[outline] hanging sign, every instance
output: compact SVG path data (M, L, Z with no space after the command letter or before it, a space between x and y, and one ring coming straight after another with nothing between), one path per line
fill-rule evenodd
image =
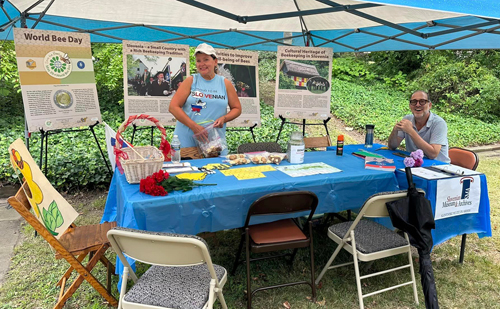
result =
M89 34L71 32L62 32L15 28L14 33L15 47L26 120L29 132L86 126L92 125L101 121L101 117L93 68L91 47Z
M437 182L436 203L435 220L437 220L465 214L478 213L481 193L481 185L480 176L465 176L463 177L454 177L454 178L438 180Z
M275 117L282 116L286 118L315 119L327 119L330 115L331 79L333 49L329 48L278 46L276 84L274 112Z

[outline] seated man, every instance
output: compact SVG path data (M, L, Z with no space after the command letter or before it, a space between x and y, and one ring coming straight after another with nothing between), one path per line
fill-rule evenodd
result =
M448 163L450 162L448 155L447 123L442 118L430 112L432 104L426 92L420 90L413 93L411 97L409 106L412 114L404 116L402 120L397 122L389 136L388 145L389 149L394 149L398 147L403 139L405 139L406 149L410 153L420 148L429 159L434 159Z

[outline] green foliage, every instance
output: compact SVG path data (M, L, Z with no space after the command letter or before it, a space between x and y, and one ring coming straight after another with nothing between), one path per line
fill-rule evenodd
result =
M276 62L277 60L276 53L272 52L259 52L259 78L260 82L275 81L276 79L276 68L277 64Z
M423 60L422 66L418 73L420 76L411 83L411 89L423 89L428 91L433 104L441 110L451 113L459 113L487 121L491 121L500 116L500 78L496 74L497 72L483 65L471 55L458 51L442 51L430 53Z
M282 71L280 71L279 76L279 89L291 89L296 90L295 83L289 76L284 75Z
M23 106L16 57L13 41L2 41L0 47L0 57L1 61L0 70L0 114L3 115L0 119L0 128L5 127L10 127L20 122L24 122L23 111ZM9 117L5 117L5 115L9 115Z
M332 80L332 99L331 101L332 113L339 118L345 121L347 125L363 131L366 124L370 123L375 125L375 138L386 141L396 121L401 119L405 115L410 113L408 105L408 96L405 92L395 91L393 88L383 84L367 87L343 81ZM431 111L442 117L448 123L448 133L449 145L454 146L463 147L477 145L494 143L500 141L500 136L497 134L500 130L500 118L494 118L493 121L485 122L475 118L456 113L442 112L433 107Z
M163 180L158 184L160 185L164 188L166 192L180 191L184 192L191 191L194 187L205 186L213 186L217 184L204 184L196 183L192 180L188 179L181 179L174 176L173 176Z
M338 79L348 81L357 81L361 80L366 81L372 81L375 77L374 73L369 70L369 65L365 61L365 60L358 57L351 57L341 56L343 57L333 58L332 65L332 79Z

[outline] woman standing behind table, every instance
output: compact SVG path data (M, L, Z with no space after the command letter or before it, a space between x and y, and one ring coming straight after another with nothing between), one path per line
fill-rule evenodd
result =
M204 131L204 125L214 122L214 127L218 128L220 136L225 139L225 131L226 127L225 123L238 117L241 113L241 105L235 89L229 80L220 75L216 75L218 61L214 48L206 43L202 43L195 49L196 65L198 73L191 76L181 83L170 103L169 112L178 120L175 129L174 134L178 135L182 148L197 146L193 135ZM230 111L226 112L229 104Z

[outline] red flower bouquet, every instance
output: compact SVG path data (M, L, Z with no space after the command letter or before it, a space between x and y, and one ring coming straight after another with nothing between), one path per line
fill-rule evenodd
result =
M201 184L195 183L191 180L187 179L180 179L174 176L171 177L167 172L161 170L152 174L152 175L140 180L140 191L149 195L156 196L164 196L168 194L168 192L176 191L180 190L184 192L192 190L194 187L203 186L212 186L217 184Z

